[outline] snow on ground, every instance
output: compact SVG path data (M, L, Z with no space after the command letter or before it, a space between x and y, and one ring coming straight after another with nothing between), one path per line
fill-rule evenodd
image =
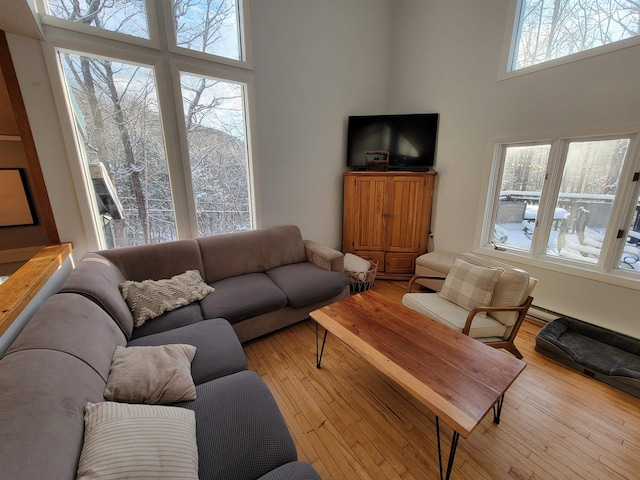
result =
M593 264L597 263L601 244L605 233L589 228L585 228L584 245L575 233L566 233L564 240L560 242L562 248L558 250L558 242L560 230L552 228L546 254L552 256L556 256ZM497 225L495 239L496 244L502 244L527 251L530 249L533 230L533 224L526 221L520 222L515 222ZM635 269L640 270L640 248L628 243L627 244L621 259L620 267L624 269Z

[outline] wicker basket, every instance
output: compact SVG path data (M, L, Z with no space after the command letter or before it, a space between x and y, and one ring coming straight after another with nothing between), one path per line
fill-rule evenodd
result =
M371 261L371 268L366 272L360 272L344 271L348 274L350 281L350 289L351 293L359 293L371 289L374 284L378 263L379 260L375 259Z

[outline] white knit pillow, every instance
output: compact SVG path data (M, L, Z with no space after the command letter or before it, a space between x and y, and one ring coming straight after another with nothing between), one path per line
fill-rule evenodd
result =
M108 402L86 404L84 419L85 427L84 442L80 458L77 476L78 480L106 479L111 480L134 479L198 479L198 459L195 414L192 410L176 407Z
M438 295L454 303L467 310L471 310L476 307L481 306L489 306L492 298L494 288L499 278L504 272L504 268L489 268L471 264L459 258L457 258L446 277L445 281ZM486 312L481 312L479 316L486 316Z
M148 320L159 316L165 312L174 310L180 307L202 299L208 294L213 292L214 288L208 285L203 281L199 271L195 270L189 270L181 274L176 275L168 279L156 280L145 280L141 282L127 281L119 285L122 295L133 315L135 327L140 327Z

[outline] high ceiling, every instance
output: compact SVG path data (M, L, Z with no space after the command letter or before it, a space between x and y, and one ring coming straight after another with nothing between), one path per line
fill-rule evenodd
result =
M24 36L40 40L44 37L33 7L33 0L0 0L0 29L8 33Z

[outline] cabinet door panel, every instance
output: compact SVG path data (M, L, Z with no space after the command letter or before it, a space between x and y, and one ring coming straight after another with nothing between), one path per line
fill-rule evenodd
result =
M425 177L419 176L408 176L390 178L389 209L387 228L387 251L394 252L419 252L426 243L427 239L424 234L424 212L426 192L425 185Z
M418 255L410 253L387 253L385 256L385 264L384 271L388 274L413 274L415 270L415 261Z
M354 200L356 203L356 221L354 226L353 247L356 250L385 250L386 230L386 219L385 217L387 197L388 179L384 176L368 176L356 179L356 197Z

